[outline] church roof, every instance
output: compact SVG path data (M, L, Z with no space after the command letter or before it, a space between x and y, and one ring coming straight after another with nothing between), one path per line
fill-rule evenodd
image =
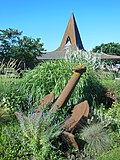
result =
M65 58L66 48L69 48L83 50L85 51L83 46L79 31L77 25L75 18L73 12L70 18L66 29L62 40L60 46L55 50L51 52L47 52L47 53L40 55L42 56L36 57L40 60L46 60L59 59L63 59ZM111 55L105 54L101 54L101 59L106 60L104 59L109 60L120 60L120 56ZM97 52L95 55L97 56Z
M63 49L69 40L70 42L71 43L72 47L76 48L76 47L80 50L84 50L84 49L80 36L78 28L76 22L75 18L73 12L70 18L65 32L60 46L58 49L59 50Z
M101 56L101 59L104 60L117 60L115 61L120 60L120 56L114 55L104 54L104 52Z
M37 58L39 59L43 60L42 59L46 60L51 59L63 59L65 57L65 53L66 47L69 47L68 44L69 42L70 47L75 48L78 48L80 50L84 50L84 49L80 36L78 28L76 22L75 18L73 12L70 18L66 29L61 43L59 47L55 51L49 52L48 52L44 54L40 57Z
M65 57L65 50L55 50L57 51L48 52L44 54L40 55L42 56L37 58L40 60L46 60L59 59L64 59Z

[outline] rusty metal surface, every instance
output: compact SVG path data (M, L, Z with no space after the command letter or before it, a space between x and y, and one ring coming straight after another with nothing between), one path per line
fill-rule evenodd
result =
M79 31L77 25L75 18L73 13L72 13L70 18L65 32L61 43L59 48L58 49L58 50L62 50L65 46L69 39L70 42L72 47L74 48L78 48L80 50L84 50L84 49L81 39Z
M68 82L66 86L63 90L58 98L54 104L51 110L51 112L54 112L57 107L60 108L65 105L68 101L75 87L79 80L81 75L86 71L86 68L80 65L81 66L77 66L73 68L75 71L71 78Z
M74 148L78 150L79 146L75 138L74 134L72 134L72 132L74 129L79 123L83 116L84 117L88 117L89 111L89 106L87 101L83 101L85 102L81 102L80 104L74 106L74 108L73 108L71 117L67 119L61 127L63 129L62 136L64 137L63 140L67 142L65 143L70 143Z
M36 120L40 118L42 115L42 107L46 107L48 105L52 104L52 103L54 100L54 94L52 93L49 94L43 97L40 101L39 106L36 107L31 115L32 115L32 120ZM21 119L25 120L23 121L27 121L30 119L21 112L15 112L15 114L18 120Z
M54 99L54 95L55 94L51 93L45 96L41 99L38 107L36 108L35 108L34 112L40 112L42 108L42 107L46 107L46 105L51 105L53 103Z
M71 143L71 144L74 148L78 150L78 145L75 139L75 136L71 133L65 131L61 134L64 134L61 136L64 136L64 141L68 142L66 143Z
M72 114L70 118L65 121L61 128L66 131L71 132L76 126L79 122L82 117L88 117L89 110L89 106L87 101L83 101L85 102L82 102L76 105L75 106L72 111Z
M78 149L78 145L75 139L75 136L71 133L70 133L77 125L82 117L87 117L89 112L89 106L87 101L85 101L77 105L73 108L71 117L65 121L61 128L63 130L62 135L70 144L76 149ZM69 98L75 87L80 78L80 77L86 70L86 68L80 65L78 66L73 67L74 72L75 71L71 78L68 82L66 86L63 90L58 98L51 109L51 112L54 112L57 107L61 107L65 105L69 99ZM52 103L54 99L54 95L52 93L41 99L40 104L36 110L35 113L35 117L40 115L38 114L42 113L40 111L42 106L45 105Z

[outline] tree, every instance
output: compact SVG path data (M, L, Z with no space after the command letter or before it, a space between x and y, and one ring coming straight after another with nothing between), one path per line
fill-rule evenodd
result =
M30 37L24 36L22 36L22 32L17 30L18 29L12 29L10 28L5 30L0 30L0 58L3 59L4 57L5 61L7 61L11 58L16 59L19 61L20 61L24 62L27 68L32 67L34 66L36 62L38 62L37 56L39 56L43 53L41 52L46 50L43 47L43 43L41 43L41 39L39 38L35 39Z
M98 46L97 46L91 50L94 52L102 53L100 52L102 52L107 54L120 56L120 44L118 43L111 42L106 44L102 44Z

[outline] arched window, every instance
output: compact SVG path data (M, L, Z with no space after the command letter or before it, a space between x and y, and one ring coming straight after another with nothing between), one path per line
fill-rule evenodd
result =
M71 41L69 35L66 40L65 46L70 46L71 45Z

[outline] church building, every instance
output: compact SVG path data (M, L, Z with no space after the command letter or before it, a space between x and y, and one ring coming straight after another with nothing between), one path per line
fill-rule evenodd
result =
M64 59L65 58L66 48L68 48L77 49L83 51L81 50L85 51L81 38L76 22L73 12L70 18L66 29L62 40L60 46L55 50L51 52L46 52L48 53L43 54L39 57L37 58L41 61L43 60L47 60ZM102 53L101 55L101 59L104 60L120 60L120 56L110 55ZM97 56L98 53L95 53L93 54Z

